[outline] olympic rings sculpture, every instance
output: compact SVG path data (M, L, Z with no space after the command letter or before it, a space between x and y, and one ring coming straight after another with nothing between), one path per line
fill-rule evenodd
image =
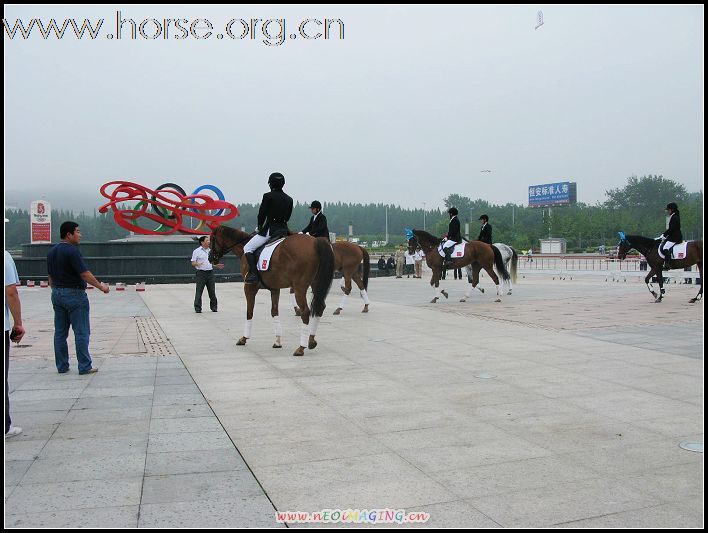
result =
M111 181L101 186L100 193L110 201L98 208L100 213L106 213L110 207L113 212L115 222L123 228L135 233L149 235L167 235L178 233L200 235L210 233L213 228L239 215L238 207L226 201L223 194L215 185L203 185L194 190L193 194L187 195L182 187L173 183L165 183L153 190L135 183L124 181ZM156 229L151 230L140 227L136 222L141 216L160 224ZM196 228L190 228L191 224L185 225L186 220L200 220ZM137 201L136 205L131 208L117 205ZM216 200L202 191L209 191L217 196ZM106 191L113 186L111 192Z

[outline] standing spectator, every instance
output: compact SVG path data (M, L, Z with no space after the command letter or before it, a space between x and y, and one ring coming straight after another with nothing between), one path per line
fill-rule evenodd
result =
M387 261L387 276L395 272L396 266L395 260L393 255L392 253Z
M405 256L404 247L401 243L398 250L395 255L396 267L396 278L402 278L403 269L405 264Z
M55 361L58 372L63 374L69 371L69 357L67 341L70 326L74 329L79 375L95 373L99 370L92 367L92 360L89 352L90 322L89 314L90 310L89 302L86 292L87 283L107 294L111 291L108 286L98 281L88 269L78 248L82 236L77 222L67 221L60 225L60 237L62 241L53 247L47 255L49 283L52 288L51 298L54 311L54 341Z
M422 276L422 266L424 255L420 246L418 246L414 255L415 265L415 277L420 279Z
M527 262L533 262L532 254L532 250L530 247L527 252Z
M220 269L224 269L224 264L220 263L216 265L212 265L208 258L209 254L210 240L210 236L201 236L199 239L200 247L194 250L191 259L191 264L196 270L196 290L194 302L194 308L196 313L201 313L202 305L202 296L205 285L209 295L210 305L211 312L218 312L218 303L215 291L215 279L213 269L214 266Z
M409 252L409 250L405 250L405 266L407 277L408 279L412 273L415 278L414 267L415 260L414 255Z
M10 342L13 341L19 343L25 333L22 323L21 308L21 304L16 286L19 280L14 262L9 253L5 250L4 254L5 284L5 437L12 437L22 433L22 429L11 425L8 376L9 370L9 360ZM9 314L12 314L13 321L13 325L10 326Z
M455 280L462 279L462 269L460 268L454 268L454 278Z
M379 273L378 276L383 276L387 275L386 270L386 262L383 255L382 255L378 261L377 265Z

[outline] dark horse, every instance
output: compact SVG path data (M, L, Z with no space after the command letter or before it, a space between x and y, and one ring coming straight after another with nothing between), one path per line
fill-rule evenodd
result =
M271 290L271 310L276 338L274 348L281 347L280 340L283 331L278 314L279 289L293 287L298 305L302 309L301 318L303 323L300 338L300 344L292 355L303 356L305 347L313 350L317 345L315 337L318 324L326 306L325 301L332 282L334 271L334 256L330 244L324 239L314 239L310 236L294 234L287 237L274 251L271 258L271 268L264 272L259 272L262 283L243 284L247 303L247 315L244 335L236 345L245 345L247 340L251 336L252 320L256 294L261 287ZM231 251L240 258L241 272L245 279L248 270L248 265L243 254L243 247L253 235L225 226L218 226L212 231L209 259L211 263L216 264L222 256ZM313 296L311 307L307 306L306 294L309 286L313 286ZM310 314L314 316L310 322Z
M342 283L340 287L344 294L340 303L333 314L338 316L343 309L347 297L350 293L352 289L352 279L359 289L361 298L364 302L364 307L361 312L366 314L370 303L367 292L370 269L370 260L369 255L366 249L350 242L344 241L338 241L332 244L332 248L334 253L335 267L335 271L342 272ZM293 305L296 315L300 317L300 310L293 296ZM290 293L293 294L292 288Z
M466 243L464 256L453 260L452 268L459 268L470 265L472 270L471 287L460 301L465 301L472 289L479 285L479 273L483 268L495 283L497 290L497 302L501 302L501 293L498 276L494 271L494 266L505 281L510 277L506 269L500 252L496 247L480 241L470 241ZM433 272L430 284L433 288L434 296L430 303L435 303L438 299L436 288L438 287L443 268L443 259L438 252L438 246L442 240L422 230L413 230L408 235L409 252L413 253L419 244L425 254L426 262ZM448 294L441 288L440 293L447 298Z
M618 258L623 261L630 249L635 249L646 258L647 263L651 268L645 279L648 289L654 297L656 303L660 303L664 297L663 278L664 260L658 255L658 248L660 241L642 236L630 235L625 235L624 232L619 232L620 240L618 251ZM699 293L688 302L694 303L702 297L702 284L703 280L702 271L702 240L697 241L689 241L686 250L686 258L678 260L671 260L669 264L670 269L681 269L695 265L698 265L701 282ZM651 281L653 275L657 275L660 291L658 295L654 290Z

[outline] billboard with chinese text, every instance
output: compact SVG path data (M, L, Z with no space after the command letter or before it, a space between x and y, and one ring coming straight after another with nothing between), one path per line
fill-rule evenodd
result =
M548 184L529 186L528 191L529 207L543 207L567 205L571 205L577 202L576 182L561 182Z

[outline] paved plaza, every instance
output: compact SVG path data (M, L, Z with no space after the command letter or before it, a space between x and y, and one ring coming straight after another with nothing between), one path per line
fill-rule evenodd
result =
M431 514L425 527L703 527L703 454L681 449L681 442L703 442L703 303L689 304L697 286L669 283L665 302L656 305L643 284L634 278L620 281L576 273L563 279L545 272L530 272L497 304L488 278L482 281L487 290L459 303L467 282L446 280L450 299L433 304L427 279L374 278L369 282L370 312L363 315L357 291L353 291L341 316L332 316L341 295L336 279L318 333L318 348L293 358L301 327L284 290L281 299L284 349L274 349L268 293L258 294L252 338L244 348L234 345L243 332L245 301L242 283L218 284L219 313L193 313L194 285L152 285L144 292L90 292L92 327L91 348L98 374L78 376L74 354L70 373L57 375L52 350L53 325L49 289L20 289L27 336L11 351L10 384L13 423L23 428L23 435L5 441L5 525L9 527L285 527L276 521L276 511L317 512L326 509L400 509Z

